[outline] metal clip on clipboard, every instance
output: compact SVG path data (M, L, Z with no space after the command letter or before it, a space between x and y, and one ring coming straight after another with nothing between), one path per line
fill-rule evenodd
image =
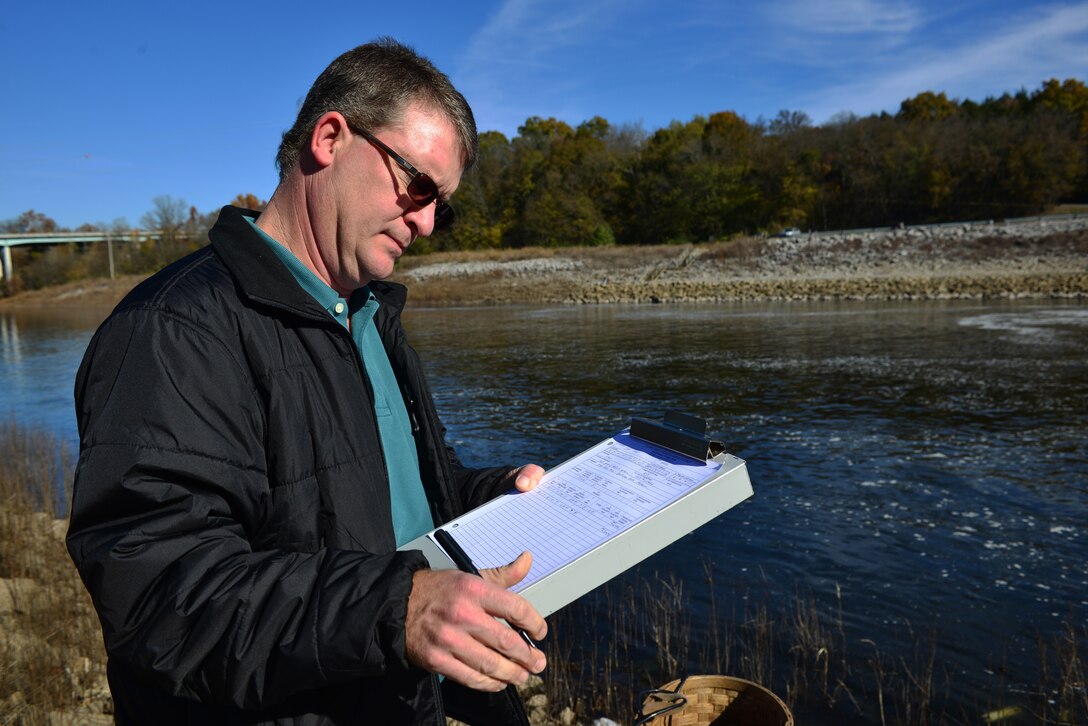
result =
M630 428L631 435L701 461L707 461L725 452L725 443L706 439L706 421L698 417L671 410L665 412L662 422L639 417L632 417Z

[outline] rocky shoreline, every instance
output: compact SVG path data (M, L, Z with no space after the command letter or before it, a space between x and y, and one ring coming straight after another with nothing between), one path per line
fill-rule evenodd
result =
M566 248L479 251L408 255L400 260L392 279L409 285L411 305L582 304L759 301L1059 298L1088 298L1088 213L1016 220L801 234L789 237L742 237L709 243L640 247ZM0 307L55 305L112 306L142 278L131 276L114 280L89 280L0 299Z
M409 285L414 303L498 304L522 302L564 304L707 302L767 300L1014 298L1088 298L1088 215L1069 215L1064 217L904 228L802 234L790 237L751 237L707 244L634 248L528 251L511 259L474 259L467 254L406 259L395 277Z

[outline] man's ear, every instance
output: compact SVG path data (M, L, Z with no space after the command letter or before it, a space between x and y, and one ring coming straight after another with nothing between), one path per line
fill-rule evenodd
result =
M310 141L310 150L312 159L319 168L328 167L332 162L334 153L338 152L347 138L348 134L348 123L341 113L334 111L330 111L322 115L315 124Z

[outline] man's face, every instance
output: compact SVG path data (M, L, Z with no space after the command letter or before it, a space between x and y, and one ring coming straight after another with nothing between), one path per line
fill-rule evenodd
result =
M397 162L363 136L348 130L343 145L336 154L330 181L334 187L326 190L335 200L335 229L325 222L318 242L320 253L331 278L332 286L343 294L377 279L384 279L393 272L395 262L418 236L428 236L434 229L435 202L419 208L412 202L406 190L410 176ZM400 123L390 127L366 130L435 182L441 199L448 199L458 187L462 171L460 148L454 128L444 117L425 107L413 104L408 106Z

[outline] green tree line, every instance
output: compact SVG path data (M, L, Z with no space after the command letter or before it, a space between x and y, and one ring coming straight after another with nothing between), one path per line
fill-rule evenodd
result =
M783 110L773 120L750 122L730 110L698 117L647 133L638 127L613 125L598 116L575 127L554 118L530 117L511 140L494 130L481 134L479 163L466 175L454 200L459 223L445 233L420 241L418 251L504 247L697 242L737 235L773 232L781 228L842 229L1032 215L1061 202L1088 201L1088 90L1080 80L1046 81L1040 88L974 102L927 91L902 102L899 112L859 117L846 114L815 127L804 112Z
M817 127L803 111L781 110L774 119L750 121L729 110L647 132L637 125L617 126L598 116L574 126L554 118L529 117L512 139L494 130L481 133L478 162L465 176L453 201L459 220L450 230L416 242L414 252L537 246L648 244L707 241L742 234L772 233L782 228L845 229L1033 215L1061 202L1088 202L1088 89L1083 81L1051 79L1032 92L1026 90L974 102L927 91L903 101L897 113L859 117L845 113ZM219 210L201 213L178 198L158 197L140 225L167 233L159 252L200 242ZM32 210L0 224L0 232L55 231L58 225L42 213ZM123 219L112 224L84 224L78 229L127 229ZM232 203L247 206L264 205L251 194L240 194Z

